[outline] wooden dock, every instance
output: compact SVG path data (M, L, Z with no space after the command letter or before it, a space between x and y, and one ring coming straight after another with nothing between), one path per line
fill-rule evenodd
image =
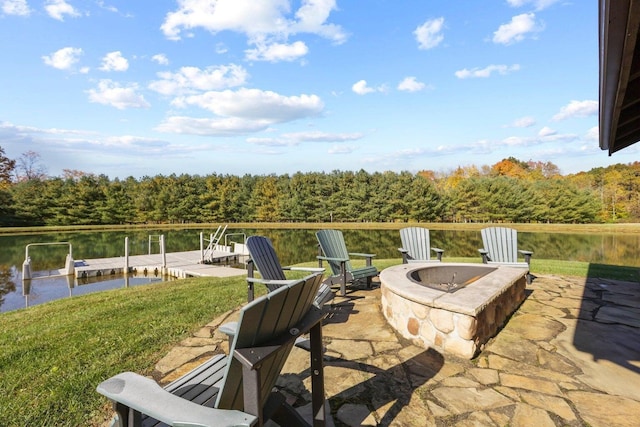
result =
M176 278L199 277L225 277L240 276L248 274L245 269L231 267L224 265L233 262L242 262L246 255L231 252L215 251L209 258L209 263L201 263L201 251L178 252L162 254L134 255L128 257L128 266L124 256L119 257L79 260L74 261L75 278L82 278L120 274L124 274L127 267L129 273L170 276Z

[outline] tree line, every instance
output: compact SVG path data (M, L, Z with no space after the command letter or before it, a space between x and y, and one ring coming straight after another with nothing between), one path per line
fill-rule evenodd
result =
M121 179L66 169L61 177L47 176L37 154L30 151L17 160L8 159L0 146L0 226L134 224L138 223L263 222L501 222L586 223L637 221L640 217L640 163L621 164L563 176L551 162L526 162L510 157L491 166L461 167L446 173L426 170L417 173L349 171L315 172L275 175L223 175L214 173L204 176L187 174Z

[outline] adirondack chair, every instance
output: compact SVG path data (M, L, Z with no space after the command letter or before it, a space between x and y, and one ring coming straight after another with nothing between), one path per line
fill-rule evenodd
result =
M484 264L500 264L526 268L529 270L530 266L530 260L533 252L524 250L517 250L517 230L511 228L501 227L489 227L481 230L481 234L484 248L479 250ZM526 277L528 284L531 284L532 276L528 270ZM524 257L524 262L518 260L518 252Z
M284 400L282 395L272 390L297 337L309 331L311 338L311 357L313 426L324 426L325 410L322 346L321 310L312 304L323 277L317 273L277 289L253 301L241 309L237 330L228 356L218 354L204 364L163 388L150 379L131 372L121 373L101 383L96 390L114 402L115 424L123 427L144 425L199 426L260 426L269 419L286 426L310 425Z
M304 271L313 273L317 272L324 273L325 268L293 267L282 267L274 248L270 240L263 236L250 236L246 241L246 246L249 252L250 258L248 262L248 275L247 279L248 287L248 302L252 301L254 297L254 284L259 283L264 284L270 292L293 281L285 276L285 271ZM334 295L329 285L323 283L320 288L314 302L320 308L334 297ZM254 278L254 267L256 267L262 278Z
M430 247L430 237L428 229L420 227L408 227L400 230L400 234L402 246L399 250L402 254L403 264L414 262L441 262L444 250L434 247ZM437 259L432 259L430 253L432 251L436 252Z
M378 275L378 271L372 264L372 259L376 254L354 253L348 253L342 232L338 230L319 230L316 235L319 245L319 250L317 258L321 269L323 261L327 261L331 269L332 273L325 281L327 285L332 286L336 284L340 284L340 292L341 296L346 296L346 285L355 283L364 279L368 288L371 288L371 279ZM350 261L350 256L365 257L366 267L354 268Z

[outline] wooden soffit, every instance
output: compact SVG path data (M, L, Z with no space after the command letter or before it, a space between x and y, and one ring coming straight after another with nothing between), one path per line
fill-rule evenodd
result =
M599 142L601 150L608 150L610 155L613 153L640 141L640 50L638 46L638 36L640 25L640 0L599 0L599 49L600 69Z

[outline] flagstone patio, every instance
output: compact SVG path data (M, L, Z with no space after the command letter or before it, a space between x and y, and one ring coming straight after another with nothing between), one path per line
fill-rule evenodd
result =
M380 289L360 289L334 300L328 309L323 331L327 349L325 367L325 387L330 410L328 425L345 426L605 426L637 426L640 412L640 284L607 280L550 276L538 276L527 288L527 298L501 331L488 342L478 357L468 360L443 355L434 350L416 347L397 335L384 319L380 307ZM214 353L227 350L226 336L216 331L219 325L234 318L235 313L228 313L212 322L172 351L157 364L155 376L166 383ZM296 347L288 361L279 384L291 403L302 411L309 410L310 388L308 353Z

